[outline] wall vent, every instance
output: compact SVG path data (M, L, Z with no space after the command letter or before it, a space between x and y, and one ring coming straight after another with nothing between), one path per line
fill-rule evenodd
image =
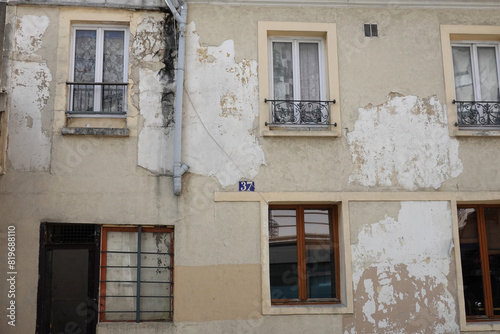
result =
M367 37L378 37L378 29L377 24L364 24L364 36Z

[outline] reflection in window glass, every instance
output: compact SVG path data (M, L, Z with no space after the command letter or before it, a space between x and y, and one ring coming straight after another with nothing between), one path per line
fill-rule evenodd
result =
M297 254L297 241L296 210L270 210L269 219L269 245L270 267L271 299L295 299L299 297L298 287Z

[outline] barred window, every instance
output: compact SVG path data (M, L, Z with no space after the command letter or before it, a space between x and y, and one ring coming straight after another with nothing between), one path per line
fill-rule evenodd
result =
M165 227L144 228L138 227L103 227L102 232L100 298L100 321L172 321L173 309L173 240L174 236L173 229Z

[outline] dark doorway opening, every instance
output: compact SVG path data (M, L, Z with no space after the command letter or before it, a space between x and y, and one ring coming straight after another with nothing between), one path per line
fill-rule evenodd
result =
M40 246L37 321L37 334L95 334L98 315L97 297L98 293L98 275L100 226L88 224L68 224L42 223L40 230Z

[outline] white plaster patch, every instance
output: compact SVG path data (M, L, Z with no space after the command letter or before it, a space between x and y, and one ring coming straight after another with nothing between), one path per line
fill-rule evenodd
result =
M41 39L49 23L49 19L44 16L34 16L28 15L20 18L18 22L18 29L15 34L15 41L14 50L19 59L12 61L11 70L11 91L9 92L11 109L9 117L9 132L8 157L14 169L22 171L35 171L48 170L50 166L50 157L51 145L49 135L44 132L42 124L42 111L45 107L49 98L49 86L52 79L51 72L45 63L34 61L21 61L20 59L35 59L39 56L33 53L41 47Z
M458 141L449 137L445 115L446 111L435 96L425 101L415 96L394 96L382 105L359 109L359 117L355 124L354 131L348 133L347 137L351 152L354 165L353 171L349 178L350 183L358 182L365 186L399 186L409 190L431 187L437 189L449 178L456 177L462 173L463 166L458 156Z
M397 220L388 217L377 223L367 225L359 232L357 244L352 244L353 281L357 303L362 303L363 317L372 323L383 315L384 327L391 332L404 326L404 321L414 318L423 324L421 333L457 333L459 329L455 321L456 315L456 305L453 297L447 289L451 260L448 250L452 237L452 224L451 211L447 202L442 202L402 202ZM389 315L388 308L394 312L400 302L406 304L412 299L416 308L408 314L406 320L394 315ZM427 295L439 288L442 294L434 298L434 303L427 305ZM366 278L362 278L364 274L374 270L378 278L369 285ZM395 273L402 268L407 272L407 281L402 283ZM408 290L398 291L392 287L405 283ZM351 333L354 328L346 328L345 333ZM378 314L372 311L376 309ZM416 289L417 293L411 292ZM363 284L359 284L361 279ZM374 285L376 290L374 295Z
M255 120L258 114L258 91L257 62L248 60L235 61L234 43L230 40L225 41L219 46L201 46L193 22L187 28L186 63L186 74L185 87L187 94L185 101L185 146L184 150L186 163L190 165L190 172L216 177L224 187L235 183L242 178L253 178L258 173L261 164L265 164L264 154L256 138Z
M164 127L164 120L161 101L162 93L166 83L162 81L157 73L151 70L145 69L140 69L139 72L140 81L139 85L140 95L140 112L143 117L144 121L143 127L139 133L138 152L138 165L156 173L164 174L173 170L173 127Z
M50 21L48 17L44 16L26 15L18 19L18 28L16 31L16 51L22 54L31 54L40 49L42 44L41 39L44 33L48 26Z
M133 42L132 49L134 56L142 61L150 62L151 61L161 61L160 57L163 53L165 43L161 33L163 30L163 23L155 20L151 17L146 18L138 25L135 37Z

